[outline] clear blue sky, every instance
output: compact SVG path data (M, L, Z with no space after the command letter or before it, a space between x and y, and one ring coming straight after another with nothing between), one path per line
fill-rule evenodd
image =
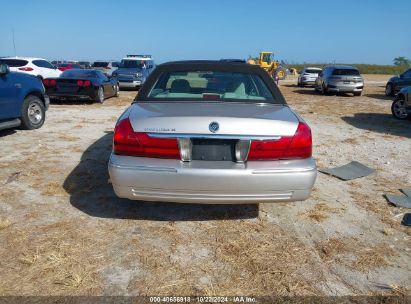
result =
M246 58L250 55L255 55L261 50L275 51L276 58L292 62L332 62L390 64L395 56L411 57L411 0L345 0L341 1L321 0L310 1L228 0L152 0L138 1L118 0L114 1L94 0L46 0L0 0L0 55L14 55L11 31L14 27L17 54L21 56L36 56L51 59L75 59L79 60L118 59L130 53L151 53L157 62L184 59Z

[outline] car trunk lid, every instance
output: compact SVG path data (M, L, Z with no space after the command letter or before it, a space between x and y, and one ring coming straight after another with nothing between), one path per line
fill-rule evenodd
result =
M130 112L129 118L134 131L170 135L170 137L186 134L196 137L202 137L202 135L211 135L224 136L228 138L256 137L291 136L295 134L299 121L298 117L292 112L288 106L271 104L244 103L224 102L182 102L180 103L172 102L154 103L135 103ZM218 129L214 130L216 124L218 125Z

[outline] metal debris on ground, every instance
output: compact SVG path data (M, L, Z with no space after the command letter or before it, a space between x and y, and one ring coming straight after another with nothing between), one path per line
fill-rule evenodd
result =
M411 198L411 188L403 188L399 190L404 193L407 197Z
M406 226L411 226L411 213L406 213L403 218L401 223Z
M320 172L333 176L334 176L342 180L351 180L370 175L371 173L375 172L375 169L371 168L368 167L356 161L353 161L343 166L332 168L325 168L319 169Z
M398 207L411 208L411 198L407 196L401 195L392 195L386 194L385 196L388 201L392 204Z

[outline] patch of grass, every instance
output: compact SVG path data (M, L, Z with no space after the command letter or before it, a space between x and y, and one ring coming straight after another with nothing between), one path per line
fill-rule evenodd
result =
M63 187L61 183L55 182L51 182L46 186L42 192L43 195L50 196L66 196L67 194Z
M65 141L76 141L80 139L79 137L74 136L67 134L63 134L58 137L58 138Z
M316 247L320 255L325 261L342 263L356 270L363 272L367 272L372 269L389 265L387 258L396 255L393 249L384 243L373 245L362 243L358 238L350 238L331 238L317 243Z
M0 218L0 230L2 230L12 225L13 224L11 220L7 218Z
M314 208L306 212L298 214L302 217L317 221L318 222L322 222L328 218L330 213L335 213L340 212L340 209L336 208L332 208L327 205L328 204L323 203L319 203L314 206Z

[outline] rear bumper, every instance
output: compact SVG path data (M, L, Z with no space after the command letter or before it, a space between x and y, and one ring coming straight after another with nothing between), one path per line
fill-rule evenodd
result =
M134 200L208 204L232 204L295 201L304 200L308 198L315 181L317 172L315 161L311 158L303 160L281 161L257 161L244 163L200 161L182 162L178 160L158 159L120 156L111 154L108 166L111 182L117 196Z
M315 80L300 80L300 84L307 85L315 85Z
M88 95L70 94L49 94L49 98L51 99L62 100L93 100L97 97Z
M363 84L359 84L354 86L350 85L345 86L332 84L330 84L327 86L327 90L330 92L338 92L345 93L343 92L349 93L360 92L362 91L364 86Z

